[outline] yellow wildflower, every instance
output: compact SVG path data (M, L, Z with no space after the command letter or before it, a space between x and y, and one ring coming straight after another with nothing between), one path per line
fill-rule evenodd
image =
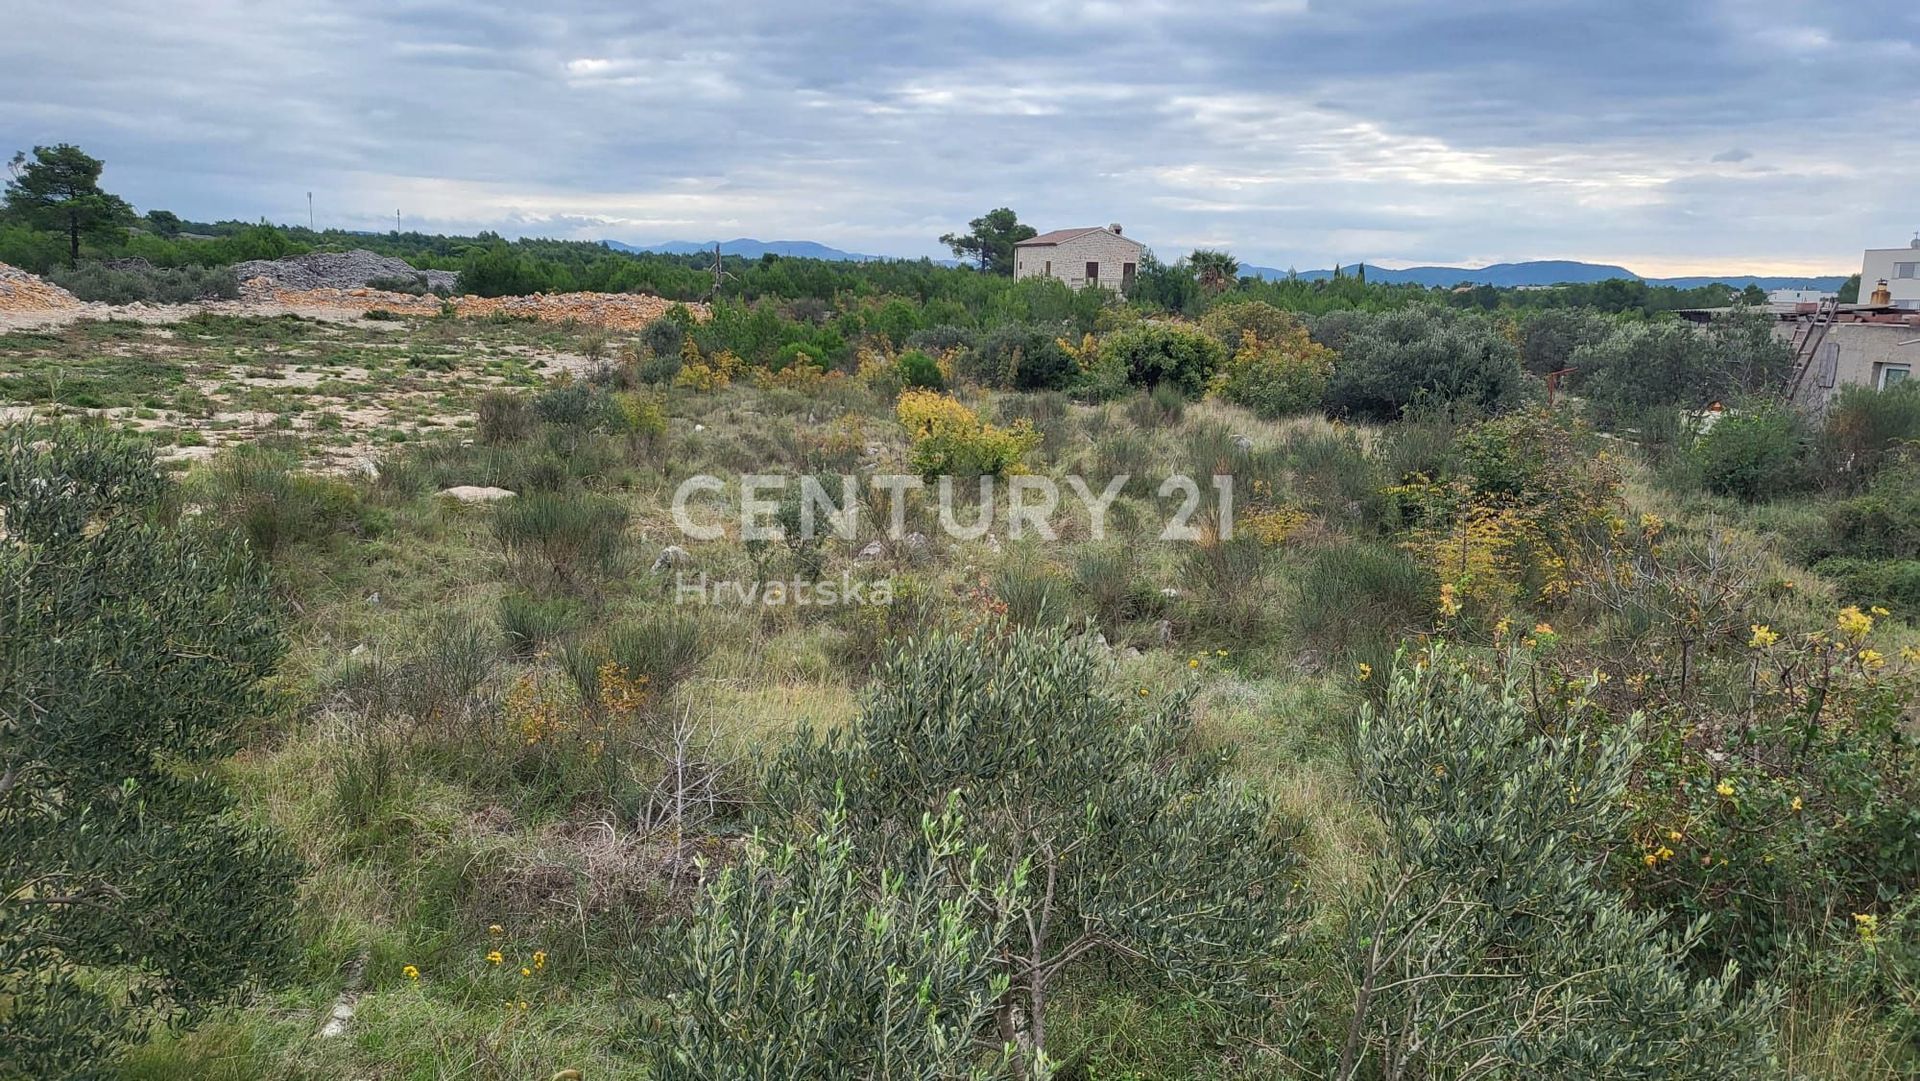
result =
M1732 798L1735 794L1735 787L1730 781L1722 780L1715 787L1715 791L1721 796L1725 798Z
M1920 649L1913 646L1902 647L1901 654L1902 659L1910 663L1920 663Z
M1870 914L1854 914L1853 918L1855 922L1858 935L1863 942L1874 942L1877 935L1877 916Z
M1508 618L1503 618L1494 625L1494 637L1496 641L1504 638L1509 632L1511 628L1511 622Z
M1229 655L1227 650L1223 649L1218 649L1216 652L1216 656L1224 658Z
M1670 830L1668 834L1668 839L1671 841L1677 842L1683 839L1683 833L1678 830Z
M1369 679L1373 673L1373 669L1371 665L1363 662L1357 665L1357 674L1356 679L1363 682Z
M1140 687L1137 692L1139 696L1144 697L1149 696L1149 690L1145 687Z
M1650 852L1643 855L1642 859L1644 864L1649 867L1655 866L1658 860L1655 854Z
M1534 632L1535 636L1552 636L1555 632L1550 623L1541 622L1535 625Z
M1873 649L1862 649L1858 656L1861 663L1866 669L1877 669L1883 667L1886 663L1885 657L1878 651Z
M1664 845L1657 849L1654 854L1658 860L1663 861L1669 860L1675 855L1674 850Z
M1750 627L1752 634L1748 645L1753 648L1764 648L1772 645L1778 641L1779 634L1771 630L1770 626L1762 624L1754 624Z
M503 962L503 956L501 952L497 950L493 950L486 954L485 959L489 964L498 965Z
M522 966L520 973L523 978L532 976L532 969L526 966Z
M1198 658L1192 658L1189 662L1189 669L1198 669L1200 666L1200 662Z
M1872 629L1874 621L1872 617L1862 612L1858 606L1847 606L1836 615L1836 626L1848 638L1857 641L1864 638Z
M412 981L417 981L420 977L419 969L415 965L410 964L403 966L402 973L405 978Z
M503 927L498 924L491 924L488 928L488 932L491 936L498 937L504 933Z
M1890 616L1890 611L1886 608L1882 606L1874 606L1869 609L1870 614L1874 616L1884 618Z
M533 966L536 970L543 969L546 963L547 955L545 951L535 951L532 957L533 962Z
M1440 586L1439 611L1443 617L1452 617L1458 615L1461 609L1456 593L1456 587L1450 583L1445 583Z
M1804 806L1802 798L1797 795L1791 801L1790 808L1793 812L1797 813L1802 811Z

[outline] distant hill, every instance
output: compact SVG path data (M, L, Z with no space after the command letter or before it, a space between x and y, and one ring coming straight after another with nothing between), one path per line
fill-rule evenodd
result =
M1643 277L1621 266L1566 260L1543 260L1495 264L1479 268L1428 266L1391 269L1368 265L1365 272L1370 282L1446 287L1464 284L1483 284L1506 288L1566 284L1584 284L1619 278L1644 280L1647 284L1689 288L1718 283L1740 288L1754 283L1764 289L1800 287L1836 290L1847 278L1843 275L1801 277L1730 275L1659 278ZM1273 279L1286 278L1288 271L1269 267L1242 266L1242 275ZM1332 270L1309 270L1296 273L1303 280L1324 280L1332 277ZM1354 274L1355 266L1343 267L1343 273Z
M762 241L750 237L717 242L723 255L757 259L766 254L837 261L865 262L881 260L888 257L849 252L811 241ZM713 251L716 241L697 242L674 241L645 245L635 245L613 240L605 240L604 245L618 251L638 253L691 254Z
M1813 288L1836 291L1847 278L1843 275L1805 277L1730 275L1647 278L1621 266L1569 260L1540 260L1492 264L1484 267L1426 266L1392 269L1369 265L1365 269L1369 281L1388 284L1412 284L1428 287L1449 287L1465 284L1510 288L1592 283L1613 279L1636 279L1654 285L1690 288L1719 283L1742 289L1752 283L1764 289L1787 288ZM747 237L718 242L723 255L752 259L766 254L837 261L871 262L891 257L850 252L808 240L763 241ZM609 239L601 243L617 251L640 253L693 254L711 251L717 242L674 241L640 245ZM1242 275L1271 279L1286 278L1288 270L1243 264ZM1330 268L1296 272L1302 280L1323 280L1333 277ZM951 259L934 260L943 265L958 265ZM1346 266L1343 272L1352 274L1355 266Z

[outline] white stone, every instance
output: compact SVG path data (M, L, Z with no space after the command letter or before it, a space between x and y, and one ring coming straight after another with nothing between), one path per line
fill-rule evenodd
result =
M505 488L462 485L444 489L437 494L469 504L491 502L514 497L516 493Z

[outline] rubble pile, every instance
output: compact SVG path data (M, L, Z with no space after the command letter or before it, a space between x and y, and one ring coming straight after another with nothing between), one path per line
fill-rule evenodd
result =
M273 260L255 260L238 263L232 268L238 280L255 292L278 290L351 289L363 288L373 282L391 279L421 280L429 290L446 291L455 288L458 276L454 271L417 269L401 259L357 249L342 253L317 252Z
M273 303L299 312L326 311L358 315L375 309L416 316L440 315L449 308L459 318L524 318L547 322L573 321L614 330L638 330L661 316L675 303L658 297L638 294L576 293L497 297L461 296L446 299L361 288L322 288L301 290L281 289L248 292L248 300ZM696 318L706 317L704 304L688 303Z
M0 262L0 311L13 312L32 312L55 311L81 307L82 303L69 292L32 274Z

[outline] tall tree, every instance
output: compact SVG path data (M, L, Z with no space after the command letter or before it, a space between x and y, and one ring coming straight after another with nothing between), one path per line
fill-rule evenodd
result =
M69 260L77 263L83 236L110 238L134 218L131 206L123 199L102 190L98 184L104 163L67 143L49 147L35 147L31 161L25 152L16 153L9 165L12 176L5 189L5 208L38 228L65 233L69 242Z
M981 271L1006 275L1012 275L1014 264L1014 246L1019 242L1037 236L1037 231L1032 227L1019 222L1016 213L1003 206L969 222L969 232L965 234L946 234L940 237L941 242L949 246L957 258L976 260Z
M1187 260L1200 286L1211 292L1220 292L1232 286L1238 280L1240 265L1236 258L1226 251L1206 249L1194 250Z

